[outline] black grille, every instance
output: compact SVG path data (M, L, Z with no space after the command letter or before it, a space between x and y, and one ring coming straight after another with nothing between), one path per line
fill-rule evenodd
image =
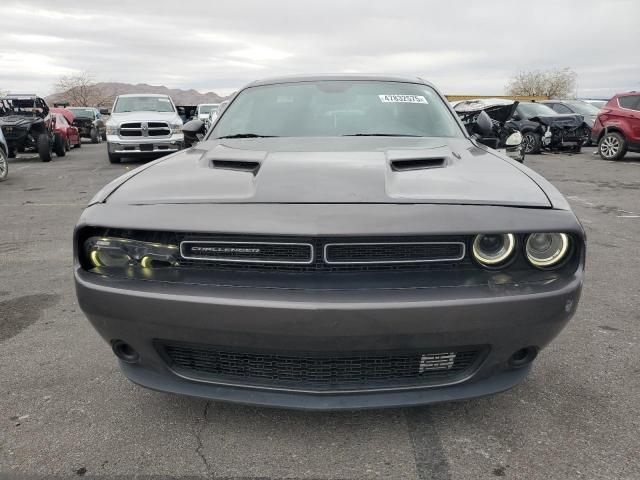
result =
M410 272L473 269L477 268L467 254L460 260L447 260L456 257L451 255L460 253L461 244L469 245L470 238L464 235L448 236L378 236L356 237L318 237L218 234L175 232L155 232L115 229L86 230L87 235L103 235L176 245L186 242L221 242L233 244L264 242L273 244L286 243L308 244L313 247L313 261L309 263L276 263L260 262L258 257L249 263L225 260L179 258L180 267L228 272L239 272L250 271L255 272L314 273L385 272ZM455 243L456 245L433 248L420 252L416 249L400 247L394 255L393 246L385 249L384 253L389 255L390 263L327 263L324 258L324 247L329 244L346 243L388 243L405 244L415 242ZM406 258L410 254L429 255L430 260L437 257L437 261L429 262L420 261L392 263L400 258ZM302 260L302 250L274 253L275 258L292 258ZM376 261L380 261L380 250L376 253L364 251L360 258L367 255L376 255Z
M435 261L460 261L464 255L464 243L458 242L445 243L429 242L416 242L414 243L351 243L329 244L325 245L325 259L327 263L338 263L342 264L359 263L428 262Z
M448 383L469 373L476 363L481 351L476 349L445 349L434 352L398 352L300 353L243 352L212 346L187 344L160 343L159 349L173 370L182 375L199 380L235 383L253 386L327 391L351 389L364 390L370 389L434 385Z
M281 263L292 263L307 264L313 262L313 250L311 244L291 243L243 242L205 241L183 241L180 247L182 256L191 259L203 259L207 261L216 261L214 260L237 262L266 263L274 262Z

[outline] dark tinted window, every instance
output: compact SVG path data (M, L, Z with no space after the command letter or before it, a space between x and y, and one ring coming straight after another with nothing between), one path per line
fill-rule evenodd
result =
M626 96L618 98L619 105L624 108L636 110L640 110L640 95L633 95L629 96Z

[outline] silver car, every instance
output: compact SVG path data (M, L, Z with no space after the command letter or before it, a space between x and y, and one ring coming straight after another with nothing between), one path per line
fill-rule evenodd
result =
M79 219L74 236L76 290L80 307L116 355L123 373L133 382L152 389L226 401L304 409L345 409L416 405L482 396L505 390L524 380L539 352L563 329L577 308L584 276L585 240L583 229L562 195L540 175L479 142L493 125L484 111L469 134L437 89L422 80L379 76L312 76L274 79L251 83L236 94L203 140L194 147L149 163L111 182L96 195ZM204 124L195 119L184 126L185 137L204 134Z

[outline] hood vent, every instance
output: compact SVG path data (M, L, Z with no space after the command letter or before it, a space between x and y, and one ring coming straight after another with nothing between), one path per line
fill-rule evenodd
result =
M251 161L229 160L212 160L212 167L214 168L247 172L252 173L255 177L260 167L260 162Z
M393 171L410 171L444 167L446 163L446 158L442 157L437 158L417 158L413 159L391 160L391 167Z

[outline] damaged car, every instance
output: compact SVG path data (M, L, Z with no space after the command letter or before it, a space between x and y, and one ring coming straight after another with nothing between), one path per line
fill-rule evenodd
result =
M546 105L534 102L519 102L511 118L512 123L521 131L526 154L532 154L539 153L543 149L551 150L570 149L575 152L580 152L582 146L587 144L591 130L581 114L559 114Z
M239 90L206 134L204 122L195 119L180 128L192 140L205 135L197 145L148 163L112 181L96 194L82 214L74 233L74 274L79 307L112 350L124 374L135 383L156 390L248 404L326 410L419 405L494 394L512 387L525 379L539 353L562 331L576 311L584 278L585 236L582 226L559 191L537 173L482 144L463 124L436 87L420 79L388 76L332 75L283 77L254 82ZM474 132L485 137L494 131L487 113L479 112Z
M517 108L518 102L496 98L476 99L457 102L452 106L471 135L476 124L479 113L485 111L493 123L491 134L482 138L482 143L498 150L517 161L524 162L525 151L522 134L510 119Z
M11 158L15 157L17 152L36 151L43 162L50 162L53 150L59 156L64 156L66 152L63 138L55 132L55 121L44 99L33 94L19 95L14 94L0 98L0 124L8 146L8 156Z
M79 131L81 137L91 139L91 143L99 143L102 141L106 141L106 125L99 109L90 107L66 107L74 116L74 120L73 124Z

